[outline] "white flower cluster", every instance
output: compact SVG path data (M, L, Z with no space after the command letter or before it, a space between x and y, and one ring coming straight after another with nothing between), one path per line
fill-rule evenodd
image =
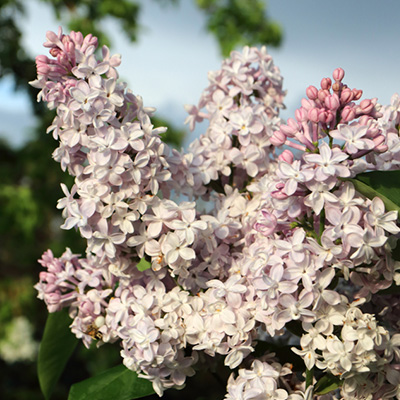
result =
M397 96L388 107L379 107L375 99L358 101L362 93L343 84L344 71L339 68L333 72L334 84L328 77L322 80L320 89L310 86L300 108L286 125L280 124L279 109L283 107L282 77L265 49L246 48L223 63L221 70L209 75L210 83L197 106L187 107L189 126L208 118L208 130L184 154L169 149L158 137L163 128L153 128L150 117L154 110L144 107L142 100L117 81L116 68L121 60L104 48L100 62L95 56L96 38L75 33L69 35L48 33L46 44L55 59L41 56L37 58L39 97L58 113L49 131L61 142L53 157L76 178L71 190L62 185L66 197L57 204L63 211L65 229L76 227L88 242L84 260L68 250L58 259L48 250L40 261L44 268L36 288L51 313L69 306L73 331L88 347L94 339L98 344L120 342L124 365L150 380L159 396L169 387L181 388L202 364L221 358L229 369L239 368L237 378L232 374L227 385L227 399L326 399L318 391L324 376L336 376L342 399L400 398L400 343L396 318L382 319L391 310L400 310L396 295L389 305L381 291L399 282L399 263L391 257L399 230L396 211L387 211L381 198L366 199L347 179L367 170L398 169L400 158L399 132L400 106ZM295 342L292 331L297 333L299 345L285 359L268 351L260 360L252 356L265 337L271 346L284 339L291 347ZM213 211L199 215L195 201L176 203L169 198L172 191L212 201ZM307 382L287 363L294 357L301 356L308 376ZM278 157L274 148L286 145Z
M20 316L11 320L10 323L3 327L5 331L5 336L0 341L0 357L8 363L32 361L36 357L39 345L33 338L33 327L26 317Z

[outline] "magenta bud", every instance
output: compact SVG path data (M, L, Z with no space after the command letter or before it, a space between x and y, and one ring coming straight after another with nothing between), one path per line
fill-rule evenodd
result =
M292 164L293 160L294 160L294 156L292 152L291 151L286 149L278 156L278 160L288 162L286 163Z
M330 78L323 78L321 81L321 88L324 90L329 90L331 87L332 82Z
M348 122L354 119L356 115L354 108L349 106L345 106L342 111L341 114L341 121L344 122Z
M319 110L317 108L313 108L308 111L308 116L309 120L315 123L318 123L319 121Z
M344 75L344 70L341 68L336 68L333 73L333 79L336 81L341 81L343 79Z
M306 90L306 93L307 97L311 100L316 100L318 97L318 89L314 86L310 85Z
M361 98L363 91L361 90L354 89L352 90L354 95L353 101L354 100L359 100Z
M341 102L344 104L346 104L352 101L354 97L354 94L351 89L347 88L344 88L341 93L340 98Z
M340 102L338 96L335 94L331 95L330 95L325 98L325 105L331 110L335 111L339 108L340 104Z

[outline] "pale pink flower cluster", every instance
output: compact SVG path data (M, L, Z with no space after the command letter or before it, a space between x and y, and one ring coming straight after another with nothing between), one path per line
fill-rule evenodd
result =
M265 399L272 399L281 400L292 399L293 397L288 395L288 393L285 389L279 388L279 380L284 380L287 385L289 386L287 382L286 383L287 376L293 374L289 365L282 366L278 363L274 362L271 364L258 360L254 360L250 369L239 369L239 376L235 379L234 374L231 375L228 381L228 392L225 398L227 400Z
M242 53L234 51L229 59L224 61L221 70L209 73L209 85L201 95L198 105L186 106L189 115L186 120L192 130L196 123L208 119L208 127L204 135L190 144L188 153L184 155L185 174L182 178L190 184L192 193L202 196L207 189L211 190L213 186L210 182L220 180L221 184L240 185L247 179L262 175L268 168L271 150L270 138L280 123L279 110L284 107L283 100L285 93L282 88L283 79L271 56L264 47L260 49L245 47Z
M36 287L51 313L69 306L73 331L88 347L93 339L99 344L120 341L124 365L150 380L159 396L170 387L181 388L206 357L222 357L226 366L239 372L228 380L226 399L311 399L319 377L327 372L341 381L340 395L345 399L400 397L400 345L397 322L381 320L390 307L400 309L398 300L387 303L380 291L400 282L400 264L391 257L399 231L396 211L387 211L381 198L367 199L346 179L371 169L398 169L400 102L395 95L390 106L380 107L375 99L358 101L363 93L342 83L344 72L339 68L333 72L334 84L328 77L322 80L320 89L310 86L299 110L286 125L280 124L279 110L283 105L282 77L265 49L245 48L224 62L220 71L209 74L210 83L197 106L187 107L189 125L209 119L206 133L191 145L187 154L170 150L158 137L163 128L153 128L150 117L154 110L143 106L143 101L118 82L116 68L121 60L104 48L100 62L95 55L96 39L75 33L68 35L49 33L46 45L55 59L38 56L38 78L33 84L42 89L38 96L58 112L50 129L61 144L52 156L76 178L71 190L62 184L65 197L58 202L65 218L64 229L77 228L88 243L85 260L68 251L56 259L48 250L40 262L46 269ZM303 358L305 371L315 370L315 379L307 388L301 375L293 373L287 361L269 355L259 359L251 358L261 338L273 344L279 341L296 344L292 330L300 336L291 356ZM211 201L212 211L200 215L194 201L177 203L170 199L173 191ZM277 155L276 146L286 145Z

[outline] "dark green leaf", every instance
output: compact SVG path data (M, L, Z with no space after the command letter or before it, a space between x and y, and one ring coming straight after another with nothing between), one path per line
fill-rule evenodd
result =
M151 382L147 380L139 378L136 373L128 369L123 365L119 365L93 377L73 385L69 394L68 400L84 400L88 399L103 400L130 400L139 398L150 395L154 393Z
M391 254L392 254L392 258L397 261L400 261L400 240L398 240L396 244L396 247L394 247Z
M69 327L71 320L66 309L61 311L49 314L46 324L42 340L40 345L38 359L38 376L41 389L46 400L50 398L54 388L64 369L66 364L73 352L79 340L71 333Z
M276 343L272 343L264 341L258 340L255 349L254 353L253 353L255 357L261 357L266 354L275 353L275 355L281 363L292 363L294 371L299 371L304 370L304 363L302 358L290 349L297 346L286 345L281 345Z
M380 197L385 205L387 211L400 211L400 170L396 171L377 171L360 174L354 179L349 179L354 185L357 191L370 199L376 197Z
M315 386L314 393L314 394L319 395L323 395L328 393L339 388L340 388L342 383L338 377L334 376L331 374L327 374L318 380L318 381Z
M286 329L293 334L299 337L302 337L304 333L301 322L293 320L285 324Z

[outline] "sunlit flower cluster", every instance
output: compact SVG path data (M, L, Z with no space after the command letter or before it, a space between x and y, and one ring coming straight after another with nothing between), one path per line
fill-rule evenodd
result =
M339 68L321 82L321 89L310 86L294 118L283 124L278 115L283 103L282 77L266 49L246 48L224 61L221 70L209 74L210 83L196 106L187 106L189 127L208 119L204 135L191 144L187 152L172 150L158 137L166 129L153 127L151 120L154 109L144 107L142 99L118 82L116 69L121 61L104 47L99 61L96 54L97 39L77 33L65 34L48 32L46 44L54 58L37 57L38 79L32 84L41 89L39 98L58 111L49 131L61 143L52 156L76 179L72 188L61 185L65 196L57 205L63 211L64 229L76 228L87 241L87 258L80 258L68 249L59 259L48 250L39 261L45 269L36 288L51 313L69 306L72 332L88 347L94 339L99 344L119 342L124 365L150 381L160 397L166 388L181 388L196 369L222 359L226 367L239 370L228 379L226 399L326 399L321 382L329 375L342 399L400 398L400 344L397 320L384 315L400 313L400 303L395 294L390 302L382 291L400 283L400 264L391 255L398 239L397 211L388 211L380 197L367 197L355 189L352 179L364 171L400 169L400 100L395 95L390 106L381 107L375 99L361 99L362 92L343 84L344 71ZM201 199L211 203L211 212L200 212L196 202ZM274 349L284 342L288 354L274 354ZM175 193L188 196L188 201L173 201ZM295 369L292 360L300 357L303 369Z

